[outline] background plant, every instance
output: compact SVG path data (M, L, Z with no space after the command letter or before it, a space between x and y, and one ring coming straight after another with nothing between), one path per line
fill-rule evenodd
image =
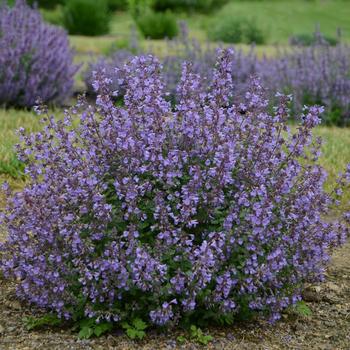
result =
M138 27L143 34L146 38L155 39L171 38L175 37L178 33L178 28L175 16L169 11L165 12L156 12L150 9L148 9L141 14L136 17L135 20Z
M128 0L108 0L108 7L110 11L124 11L128 9Z
M155 0L153 6L157 11L164 11L168 10L179 11L188 11L186 12L196 11L207 12L211 10L216 10L229 1L225 0L186 0Z
M239 43L244 42L250 44L264 44L266 40L266 35L264 31L260 28L254 19L246 19L235 16L225 15L215 20L210 26L209 24L208 35L211 40L224 42L225 43Z
M109 13L107 0L101 0L97 1L93 0L70 0L65 3L63 14L63 24L70 34L93 36L102 35L108 33L109 29L110 16Z
M318 37L313 34L306 33L302 34L297 34L290 37L289 42L291 45L296 46L310 46L314 45L318 43L319 45ZM322 35L322 38L326 44L333 46L336 46L339 42L340 41L336 38L329 36Z
M296 47L286 50L280 49L275 56L259 58L255 47L243 52L240 48L234 48L234 57L232 61L232 76L235 93L234 99L237 104L243 98L251 77L256 75L262 79L266 92L273 102L276 90L293 95L291 118L297 116L305 104L316 104L325 106L325 113L321 116L325 123L343 126L349 124L350 120L349 104L350 88L350 49L348 45L340 43L334 47L328 45L319 32L316 44L309 47ZM206 77L210 83L217 50L221 47L213 44L202 44L196 40L189 37L187 26L183 21L180 26L180 33L178 38L166 42L166 50L167 54L162 56L162 63L164 67L163 78L172 101L176 100L176 86L180 80L182 64L187 61L192 62L194 72ZM143 49L133 38L131 47L126 50L116 50L114 54L108 58L102 57L89 67L85 75L89 92L93 92L92 81L93 71L101 69L111 72L115 67L119 67L135 53L146 52L152 52L153 48ZM122 96L124 91L118 82L118 75L112 75L113 84Z
M18 0L13 8L2 4L0 10L0 104L8 106L31 107L39 97L47 103L62 103L70 95L73 84L73 77L77 69L73 64L73 53L69 46L67 35L62 29L45 24L38 11L29 7L24 1Z
M331 124L343 125L348 125L350 121L350 48L346 45L340 44L335 47L332 47L323 41L322 42L302 49L297 49L287 52L281 52L278 58L271 60L265 60L259 69L259 75L264 76L268 86L273 90L284 91L285 93L293 95L293 107L296 112L300 111L304 104L317 104L326 106L326 112L323 117L325 121Z
M189 37L188 29L185 22L180 22L180 31L178 37L166 42L166 50L167 54L162 57L163 73L163 77L166 89L169 93L169 99L173 102L177 100L177 86L180 81L181 76L182 66L185 62L191 62L193 71L207 78L208 83L212 76L212 71L216 61L218 46L208 44L204 45L194 39ZM117 50L108 57L101 57L95 62L89 65L84 75L88 91L93 96L94 90L92 85L94 71L105 71L111 73L117 68L122 68L125 62L131 59L133 55L144 53L152 53L152 47L146 48L141 47L134 32L132 33L129 46L125 49ZM257 72L257 67L258 61L253 49L246 53L236 48L233 55L232 66L235 95L236 102L245 93L250 77ZM124 95L124 89L118 76L122 73L121 69L117 74L110 74L114 91L118 91L119 97Z

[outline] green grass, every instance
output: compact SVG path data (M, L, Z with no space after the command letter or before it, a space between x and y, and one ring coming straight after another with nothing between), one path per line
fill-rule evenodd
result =
M312 33L315 29L315 25L319 24L321 31L328 36L335 36L338 28L342 28L343 40L350 42L350 3L345 0L297 0L289 1L285 0L243 1L232 0L225 6L216 12L207 15L195 13L189 14L177 14L179 20L186 20L191 36L202 42L207 41L207 34L214 22L225 16L231 16L256 20L257 24L267 33L267 45L258 46L257 51L258 55L273 55L276 50L273 44L286 45L291 35L296 34ZM119 46L130 38L131 28L136 25L128 12L117 12L112 15L109 34L99 37L69 36L70 41L77 54L76 61L85 63L91 59L88 55L98 55L108 53L112 46ZM162 54L166 49L165 41L160 40L148 41L142 38L141 43L144 47L151 45L157 53ZM61 8L59 7L54 10L42 10L45 19L56 24L60 22ZM236 45L244 50L249 50L249 45Z
M319 25L321 32L327 35L335 37L337 28L342 28L343 40L350 41L350 3L345 0L301 0L281 1L266 0L262 1L232 1L221 9L213 18L219 21L221 16L233 16L239 18L254 19L260 27L268 33L267 41L271 44L287 44L290 36L296 34L312 33L315 29L315 25ZM210 18L202 19L205 26L211 25Z

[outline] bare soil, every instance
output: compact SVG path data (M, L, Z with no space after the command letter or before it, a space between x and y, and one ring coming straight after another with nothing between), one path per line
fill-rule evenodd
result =
M18 302L14 292L15 284L0 278L0 350L69 350L144 349L189 349L250 349L291 349L350 350L350 242L334 254L332 263L328 268L326 282L321 284L310 286L304 291L304 299L312 311L312 315L307 317L290 313L284 314L281 321L272 326L261 320L252 324L239 325L222 329L211 329L207 331L214 337L214 341L205 347L187 340L184 344L180 344L175 340L180 333L172 332L159 334L150 332L145 340L141 342L136 342L129 339L119 331L98 339L84 340L78 340L76 334L72 333L70 329L50 329L28 332L24 326L22 318L26 316L35 314L35 310Z

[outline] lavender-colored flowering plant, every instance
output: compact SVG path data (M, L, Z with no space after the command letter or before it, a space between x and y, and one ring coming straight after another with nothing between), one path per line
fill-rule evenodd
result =
M316 104L325 106L325 111L322 115L322 119L326 122L342 126L350 124L350 46L340 43L334 47L330 46L323 38L321 34L316 33L319 39L310 47L296 47L286 50L279 50L276 56L259 59L253 45L248 53L236 48L233 55L232 64L232 75L235 103L243 102L244 98L251 76L259 75L272 105L275 101L274 95L277 90L293 96L291 118L295 119L302 111L304 105ZM181 34L178 38L168 41L166 47L167 55L162 55L163 73L164 83L172 101L178 101L176 87L181 78L181 67L184 62L191 61L193 71L206 78L209 85L212 78L212 72L216 59L217 51L220 47L208 44L203 45L189 37L186 25L181 23ZM85 81L89 92L93 91L93 71L104 70L107 74L117 68L121 68L126 61L133 57L133 50L123 50L117 51L109 58L101 58L87 69ZM125 89L119 84L120 78L116 73L112 78L115 89L119 91L119 95L123 96ZM133 48L137 47L137 53L143 52L140 46L134 44ZM150 48L147 52L153 52Z
M17 0L13 7L6 6L6 2L0 1L0 105L26 107L32 107L38 98L48 103L62 103L70 94L74 82L73 78L77 68L73 63L73 53L69 46L67 35L63 30L45 23L42 19L39 11L28 6L24 0Z
M171 40L167 40L165 52L161 59L163 67L163 73L162 75L166 90L169 94L170 101L178 101L177 88L181 78L182 66L185 62L192 62L192 72L200 75L207 80L206 84L210 84L213 70L217 57L217 51L222 47L209 44L203 45L196 40L190 37L187 26L185 22L180 22L180 32L178 37ZM117 74L111 74L117 68L122 68L125 63L136 55L150 53L154 51L151 45L146 49L142 48L134 32L132 31L130 41L130 48L117 50L108 57L101 57L89 65L85 72L84 77L88 93L92 95L96 93L92 85L94 80L93 75L94 71L102 71L112 79L112 86L114 91L118 91L118 96L122 97L126 90L121 82L124 81L122 76L123 70L119 69ZM233 51L232 68L233 85L235 90L235 101L241 99L249 84L249 80L250 76L257 73L258 65L258 60L253 49L247 53L243 53L239 48Z
M340 179L334 195L324 192L325 171L317 164L321 142L312 138L312 128L320 122L321 107L311 107L304 110L299 128L293 133L288 127L288 96L279 96L279 103L271 115L259 80L253 79L242 104L232 105L232 51L221 52L212 75L211 85L207 88L198 74L193 73L191 64L184 64L177 92L179 99L174 109L166 100L160 65L157 59L151 56L136 57L123 68L125 93L123 106L116 106L111 99L110 78L96 75L94 85L98 94L95 105L90 105L83 99L73 108L66 112L64 120L56 122L50 115L45 118L46 127L40 132L26 137L22 129L23 143L18 149L21 160L26 161L29 181L23 191L12 194L8 190L8 204L1 220L8 231L7 241L1 245L0 267L6 277L18 279L17 295L23 300L54 312L66 319L88 317L97 321L119 322L137 318L163 326L199 318L212 320L237 318L257 313L276 321L283 309L298 301L305 283L322 280L330 252L345 240L349 232L346 225L349 216L331 222L324 217L338 202L341 189L350 182L350 166Z
M341 43L333 47L323 40L319 40L314 45L304 48L295 48L286 52L284 51L279 53L278 57L263 61L258 69L260 75L271 91L283 91L287 94L293 94L293 109L295 113L299 113L305 104L317 104L326 106L324 117L326 122L343 126L350 125L350 48L348 45Z

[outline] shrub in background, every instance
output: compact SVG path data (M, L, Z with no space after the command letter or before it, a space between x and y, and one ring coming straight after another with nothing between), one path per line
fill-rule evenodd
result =
M217 18L208 31L208 35L211 40L224 42L225 43L239 43L244 42L250 44L254 43L257 44L263 44L265 41L265 33L259 28L254 20L247 20L236 17L229 16Z
M281 50L277 56L259 59L253 45L249 52L244 52L240 49L235 48L232 62L233 80L235 92L235 102L238 103L243 98L251 76L260 76L267 92L272 102L276 90L293 94L292 110L292 116L301 113L304 104L317 104L325 106L325 113L321 116L325 122L338 125L350 125L350 47L343 44L331 47L321 40L310 48L296 48L285 51ZM180 80L182 64L186 61L192 62L194 72L206 77L209 83L212 77L212 70L216 57L217 46L209 44L203 45L196 41L189 38L186 26L181 25L180 35L176 39L167 41L166 55L162 57L162 63L164 67L163 76L166 87L172 101L177 101L176 86ZM113 57L99 59L99 65L90 65L86 74L90 78L86 80L89 91L93 93L92 82L93 71L102 68L111 72L116 67L120 67L125 61L119 59L117 50ZM129 50L128 59L136 52L143 52L138 44L134 42L133 50ZM117 91L124 91L118 82L118 74L111 78ZM121 56L125 57L125 50L122 51ZM146 52L153 52L151 48Z
M128 0L107 0L108 2L108 7L110 11L124 11L128 9Z
M311 46L317 44L319 44L319 37L314 34L298 34L291 36L289 40L289 43L294 46ZM339 43L338 39L333 37L322 35L322 41L327 44L331 46L335 46Z
M29 7L24 1L18 0L14 7L9 7L4 4L0 6L0 104L11 106L29 107L34 105L38 97L47 102L61 103L70 95L73 84L73 78L77 68L73 63L73 53L69 46L68 38L64 31L56 27L45 24L38 11Z
M43 8L52 9L56 7L58 5L62 5L66 2L71 1L69 0L27 0L27 3L31 5L37 4L39 7Z
M244 31L244 41L248 44L255 44L259 45L264 44L266 40L266 36L263 30L259 27L255 21L255 20L252 19L245 22Z
M165 12L155 12L152 10L148 10L135 18L136 23L138 27L143 34L146 38L155 39L171 38L175 37L178 33L178 26L176 21L176 17L169 11Z
M66 2L63 12L63 19L64 25L70 34L80 35L95 36L102 35L108 33L110 17L106 0L70 0Z
M225 0L154 0L153 6L155 10L160 11L172 10L175 11L196 11L207 12L211 10L216 10L229 1Z
M148 11L152 8L154 1L155 0L128 0L128 8L130 12L134 19Z
M36 6L36 5L42 8L50 9L54 9L57 5L63 5L66 0L25 0L31 7ZM15 4L16 0L2 0L2 2L6 2L11 6Z
M53 25L59 26L64 28L63 14L62 7L57 7L54 9L46 10L42 10L40 11L42 15L45 22L49 23Z
M208 35L211 40L217 41L221 41L225 43L241 43L243 40L243 22L241 19L230 16L228 17L223 17L214 24L208 31Z
M6 277L17 278L17 295L24 300L68 319L90 318L89 325L103 322L129 324L144 321L162 326L179 323L212 322L232 323L234 319L246 318L258 313L274 321L283 309L299 300L304 283L322 281L331 250L346 240L348 229L342 220L330 221L324 218L339 198L340 188L331 196L322 190L326 175L317 162L320 144L312 138L312 128L319 123L320 107L310 107L303 112L301 126L293 134L287 127L288 112L287 97L283 96L271 115L259 81L253 80L242 105L232 105L231 51L220 54L210 86L206 87L199 75L193 73L190 65L184 65L181 81L178 87L179 101L173 110L163 97L165 93L158 61L151 56L136 57L123 69L126 89L123 106L115 106L110 97L109 78L97 75L94 85L98 92L95 106L88 105L83 99L67 113L64 121L56 122L53 117L46 118L46 128L40 133L27 137L23 135L23 146L18 148L20 159L26 163L29 180L24 190L11 195L6 187L8 202L2 221L8 233L8 240L1 244L0 267ZM350 178L350 167L338 182L341 188Z

